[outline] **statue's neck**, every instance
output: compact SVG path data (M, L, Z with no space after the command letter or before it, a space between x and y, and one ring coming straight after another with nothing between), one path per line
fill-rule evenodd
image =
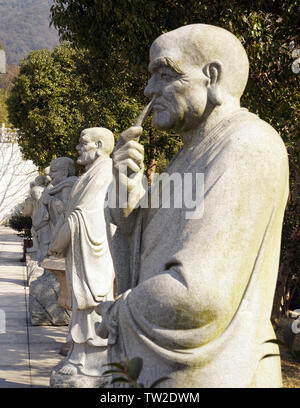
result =
M185 131L181 132L181 138L183 142L183 149L188 148L192 145L196 138L198 144L200 135L200 140L206 137L207 134L224 119L229 116L240 108L240 103L231 103L225 105L215 106L209 113L201 122L198 127Z
M85 166L85 172L86 172L91 168L92 168L94 164L109 158L109 156L101 154L100 156L97 156L96 160L93 161Z

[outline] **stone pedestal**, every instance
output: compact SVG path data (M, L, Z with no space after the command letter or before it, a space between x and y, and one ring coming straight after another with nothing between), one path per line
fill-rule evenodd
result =
M32 282L39 278L39 277L43 275L44 271L44 269L38 265L38 263L36 259L36 252L32 251L31 250L30 254L26 253L26 261L27 281L27 286L30 286Z
M97 377L90 376L77 374L78 375L68 375L59 373L60 368L64 365L66 359L63 359L61 363L52 370L50 380L50 384L49 384L51 388L101 388L110 387L110 377L101 377L97 376Z
M58 302L60 291L60 283L54 274L49 270L45 269L43 275L42 275L31 283L29 289L29 312L32 326L46 325L61 326L69 324L71 312L63 308Z
M60 284L60 291L58 299L58 304L63 308L68 309L66 310L71 310L70 306L69 305L71 304L68 298L68 292L65 273L65 260L66 259L62 258L48 257L50 258L45 258L42 263L42 267L50 271L55 275L58 280Z
M58 303L62 308L66 310L66 313L68 313L67 310L71 310L70 306L70 302L68 299L68 292L65 274L65 258L60 258L51 257L43 259L42 266L46 269L50 271L55 275L59 282L60 286L60 290L58 298ZM72 342L67 342L61 347L60 352L63 356L67 356L70 349L72 345Z

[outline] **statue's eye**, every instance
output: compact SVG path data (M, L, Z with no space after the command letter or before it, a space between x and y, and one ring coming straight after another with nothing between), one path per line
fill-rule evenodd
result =
M163 73L165 72L161 73L160 77L165 80L167 80L171 79L171 75L167 73Z

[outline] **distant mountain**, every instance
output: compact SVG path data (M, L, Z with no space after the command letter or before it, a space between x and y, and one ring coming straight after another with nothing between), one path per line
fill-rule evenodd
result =
M30 51L35 49L44 48L52 49L59 43L57 33L53 28L49 29L49 23L50 7L53 0L0 0L0 42L7 53L7 64L19 64L21 59L27 56Z

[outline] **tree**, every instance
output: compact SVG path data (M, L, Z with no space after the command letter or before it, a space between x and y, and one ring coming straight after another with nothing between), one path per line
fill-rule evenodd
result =
M8 119L7 102L7 100L10 94L10 89L12 88L13 84L12 82L15 76L18 75L19 67L17 66L11 65L7 67L6 74L1 74L0 76L0 125L2 124L1 123L5 123L9 126L11 126Z
M300 262L298 250L300 246L299 225L299 188L300 182L299 143L299 134L297 130L299 124L298 105L299 93L297 85L298 79L291 69L292 59L292 47L296 47L299 40L299 9L296 0L226 0L213 2L209 0L150 0L143 2L139 0L76 0L55 0L51 8L52 22L58 30L61 37L78 47L86 47L95 55L111 64L110 56L118 50L121 59L128 62L126 71L120 73L121 77L127 73L136 92L135 100L140 101L140 96L146 82L146 71L149 47L154 39L162 33L186 24L199 23L203 22L223 27L237 36L245 47L250 61L250 78L241 104L271 124L281 134L289 153L291 172L291 196L286 213L283 233L282 258L273 316L278 316L281 302L285 303L283 310L287 307L287 300L290 295L289 279L293 281L293 289L298 287L300 279ZM168 151L163 141L169 139L169 153L176 148L176 139L160 138L155 132L151 135L152 143L148 143L146 152L149 163Z
M0 88L0 127L2 123L8 123L8 114L7 110L6 101L8 97L9 94L8 91Z
M52 159L59 156L77 157L76 146L81 130L87 127L100 126L109 127L117 136L137 114L136 107L128 96L130 83L120 82L116 74L110 72L106 77L106 83L99 81L97 63L89 52L83 50L77 51L68 44L64 44L51 52L47 50L37 50L30 53L20 66L20 73L15 79L8 102L9 117L14 126L20 129L19 142L24 158L33 160L35 164L41 168L47 167Z

